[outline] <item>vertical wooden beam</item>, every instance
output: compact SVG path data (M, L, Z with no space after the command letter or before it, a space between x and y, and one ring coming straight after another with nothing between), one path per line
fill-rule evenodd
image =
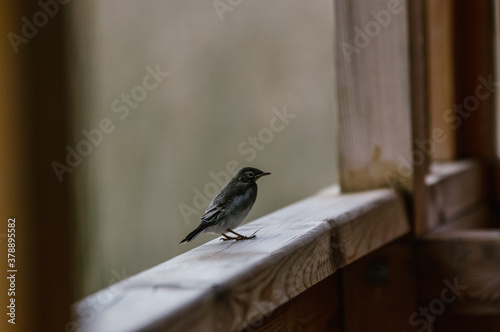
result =
M449 119L454 109L453 105L455 100L454 95L454 39L453 28L454 24L453 5L453 0L426 0L426 37L427 43L425 56L428 61L428 84L427 86L429 99L430 129L431 134L437 131L442 132L442 136L447 137L443 141L435 142L432 156L434 160L453 160L456 156L456 144L454 124Z
M484 165L486 177L492 181L496 178L496 173L498 154L496 147L496 125L495 94L500 89L494 68L494 0L480 0L472 2L455 2L455 35L456 39L455 48L456 64L455 68L456 84L456 103L461 106L461 111L456 117L459 121L457 132L457 138L458 156L462 158L476 158ZM493 211L496 207L497 198L495 187L490 185L488 189L489 204Z
M409 75L409 54L407 8L407 1L365 0L340 0L334 2L335 6L336 59L337 65L339 112L339 143L340 183L343 191L352 191L399 185L412 186L413 169L412 167L411 118Z
M427 104L424 19L425 15L423 1L341 0L335 2L335 9L339 112L339 136L340 183L343 191L364 190L388 186L418 191L414 198L419 215L417 221L419 230L425 227L427 217L426 206L425 176L428 169L429 152L425 151L427 132ZM413 272L413 251L410 238L388 245L346 267L341 271L343 292L344 331L415 331L409 323L409 316L414 312L416 304L416 287Z
M66 7L60 5L58 13L44 26L40 28L38 33L26 46L25 51L29 58L27 84L29 122L27 126L30 143L33 150L30 156L33 207L37 219L29 221L32 232L33 253L35 273L32 277L36 285L32 301L36 307L34 320L37 327L49 331L60 331L69 320L73 293L71 267L72 238L70 185L68 181L59 182L52 166L53 161L64 161L66 157L66 146L71 143L69 133L70 114L69 109L69 91L66 79L66 54L67 48L65 32ZM41 10L38 2L24 1L26 17L30 17ZM49 298L51 305L46 305Z
M5 38L0 60L2 71L0 88L2 97L1 134L5 135L0 146L6 166L5 182L7 191L2 193L2 203L10 203L0 209L5 213L1 216L2 234L8 218L16 218L16 288L15 292L16 306L16 325L7 323L6 302L2 302L2 316L0 331L33 331L37 330L52 331L63 331L69 319L69 306L72 301L71 260L70 194L68 182L59 183L51 165L54 160L65 162L65 147L69 142L69 128L68 91L65 78L64 7L60 4L58 12L49 16L36 1L24 0L0 5L0 30ZM4 241L2 237L2 274L6 273L5 264L7 251L3 249ZM4 299L7 289L2 287L0 298Z
M498 211L500 206L500 88L497 87L495 94L495 103L496 129L496 168L495 172L496 180L496 200L495 204L497 211L495 211L496 215L500 216L500 211ZM500 0L495 0L493 15L495 23L495 57L494 55L495 63L494 62L495 69L495 81L500 83ZM496 225L500 227L500 218L499 216L496 221Z
M21 26L22 6L18 1L1 1L0 6L0 34L3 38L3 44L0 50L0 99L2 103L0 114L0 150L2 157L2 164L0 168L0 215L0 268L1 272L0 285L0 298L1 308L0 331L15 331L26 332L36 330L36 326L32 320L35 308L29 305L32 298L34 284L32 276L36 271L33 265L35 261L31 249L31 240L29 235L32 231L28 225L39 217L32 208L34 202L30 199L32 184L30 177L30 153L26 127L27 119L26 104L29 97L26 92L24 78L26 74L26 53L16 53L6 37ZM15 218L15 254L14 268L19 271L16 275L14 293L9 292L10 284L7 272L9 268L7 259L8 249L8 218ZM11 310L7 308L12 297L15 301L15 326L7 321L12 318L6 314Z
M411 64L410 68L412 104L412 147L414 154L420 156L419 163L415 162L414 166L413 185L413 228L415 234L419 234L425 231L429 225L430 213L428 203L430 198L428 188L426 184L426 176L429 170L429 165L431 146L434 145L429 138L428 109L428 92L427 88L428 78L428 74L426 32L426 17L425 0L414 0L409 3L410 45L410 54Z
M485 162L491 162L496 155L495 146L495 140L494 91L499 88L492 84L487 84L490 79L494 79L493 52L493 28L494 24L493 15L493 0L479 0L472 2L465 2L455 3L455 33L456 39L455 48L456 64L455 68L456 84L456 103L463 106L460 124L458 128L458 151L459 157L471 157L478 158Z

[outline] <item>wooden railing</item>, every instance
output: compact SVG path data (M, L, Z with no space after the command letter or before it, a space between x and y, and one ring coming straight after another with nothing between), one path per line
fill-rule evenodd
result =
M386 189L355 194L339 195L337 188L332 187L315 196L287 207L243 226L238 229L245 234L258 231L256 240L232 243L221 242L216 239L114 286L119 292L104 290L87 298L77 306L77 312L84 313L87 305L99 302L99 298L111 295L110 306L87 320L82 327L83 331L225 331L234 331L257 326L278 308L333 274L340 268L355 261L382 246L410 232L403 196Z
M241 232L259 234L255 240L233 243L221 242L216 239L155 267L103 290L81 301L75 308L82 331L234 331L243 330L268 331L301 327L305 330L338 331L348 323L349 332L379 326L393 330L411 330L419 326L412 323L412 314L417 311L416 303L428 303L440 298L440 293L446 286L443 280L466 286L450 307L459 312L498 313L500 270L496 260L500 254L500 232L466 230L471 226L487 225L487 217L479 215L484 197L479 184L483 179L478 163L465 162L433 164L427 186L442 205L435 214L443 218L436 222L442 226L418 239L418 255L414 256L410 234L409 212L403 196L389 189L384 189L341 195L337 187L331 187L311 197L240 227ZM463 261L466 256L467 265L464 269ZM414 271L417 259L419 270ZM418 285L420 292L413 292ZM420 277L418 283L414 273Z

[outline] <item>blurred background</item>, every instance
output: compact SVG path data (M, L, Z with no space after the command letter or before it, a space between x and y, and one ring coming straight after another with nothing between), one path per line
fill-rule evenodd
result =
M79 154L72 172L63 173L64 180L70 180L75 193L76 223L76 271L78 286L77 299L107 286L121 278L135 274L210 240L217 236L203 234L187 245L179 245L180 240L197 226L205 208L234 167L254 166L273 174L259 181L259 195L247 222L309 195L336 182L336 144L331 0L303 1L295 0L251 1L103 1L89 0L70 2L71 15L68 20L71 46L70 63L71 105L74 110L69 147Z

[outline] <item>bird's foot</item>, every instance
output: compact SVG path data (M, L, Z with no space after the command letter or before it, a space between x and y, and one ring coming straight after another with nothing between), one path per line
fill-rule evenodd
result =
M245 236L232 231L231 232L237 235L236 237L232 237L222 233L223 236L224 237L219 240L224 241L233 240L238 241L252 239L256 237L256 235L255 235L257 231L255 231L252 235L248 236Z
M234 237L226 236L221 238L220 237L220 241L236 240L237 240L237 237Z
M236 241L245 240L252 239L256 237L256 236L257 235L253 234L249 236L239 236L235 238Z

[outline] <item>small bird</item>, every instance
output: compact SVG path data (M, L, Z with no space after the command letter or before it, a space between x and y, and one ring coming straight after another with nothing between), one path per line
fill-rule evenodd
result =
M257 186L256 181L263 176L270 175L271 173L262 171L258 169L250 167L246 167L239 170L233 178L224 186L216 197L212 200L201 219L200 225L183 239L180 244L191 241L202 232L219 233L224 237L220 239L224 241L231 240L236 240L236 241L255 238L255 233L249 236L242 235L232 230L241 224L248 214L254 204L257 194ZM236 237L228 236L228 232L236 235Z

